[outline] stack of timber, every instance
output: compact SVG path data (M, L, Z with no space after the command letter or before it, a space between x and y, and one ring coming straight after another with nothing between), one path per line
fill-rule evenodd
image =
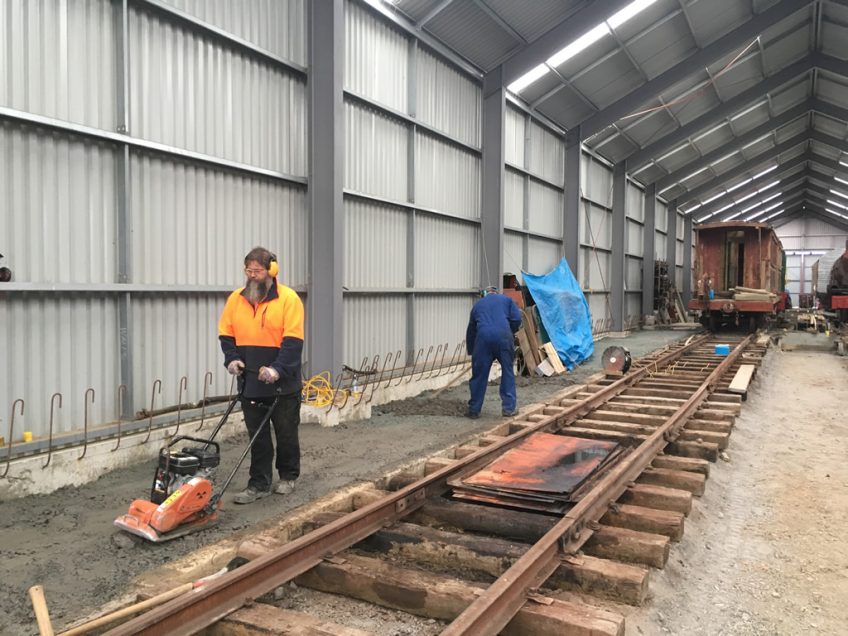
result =
M548 376L567 372L551 342L542 342L541 322L536 307L532 306L522 310L522 326L516 334L524 359L526 368L531 375Z
M777 295L765 289L757 289L738 286L731 289L733 293L733 299L739 301L758 301L775 303L778 299Z

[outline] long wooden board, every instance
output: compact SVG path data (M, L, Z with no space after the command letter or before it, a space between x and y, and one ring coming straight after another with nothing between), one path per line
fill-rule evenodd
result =
M756 369L756 365L743 364L739 368L729 386L728 391L735 394L746 395L749 384Z

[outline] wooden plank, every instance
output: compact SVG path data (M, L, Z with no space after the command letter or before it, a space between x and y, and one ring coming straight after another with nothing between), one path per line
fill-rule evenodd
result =
M728 391L731 393L745 395L747 394L748 386L751 381L757 366L748 364L742 364L730 384Z
M538 352L541 347L541 343L536 330L536 324L532 308L528 308L523 311L523 326L531 347L534 352ZM540 355L537 364L542 361Z
M485 590L485 586L428 572L400 568L376 559L344 553L344 561L339 563L323 562L296 579L297 584L324 592L340 594L421 616L443 620L453 620ZM532 634L543 636L568 633L583 636L620 636L624 634L624 617L616 613L580 604L540 597L535 600L526 602L502 632L507 635Z
M531 346L524 328L523 326L516 333L518 340L527 368L531 375L535 375L539 361L537 358L537 354Z
M658 455L652 463L653 467L688 471L702 474L707 478L709 475L710 465L708 461L701 459L671 456L669 455Z
M559 374L565 372L566 370L559 358L559 356L552 343L545 343L542 348L553 367L555 372Z
M369 636L373 633L316 618L307 614L279 608L265 603L257 603L241 608L230 614L219 622L207 628L203 633L207 636L268 636L284 634L288 636L327 636L331 634L335 636Z

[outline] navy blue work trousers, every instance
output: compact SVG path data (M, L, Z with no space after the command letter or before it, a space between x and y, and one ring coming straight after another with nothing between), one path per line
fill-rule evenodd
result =
M516 409L517 401L514 370L513 366L514 352L513 338L511 334L508 338L499 338L489 341L478 333L472 353L472 376L470 382L470 390L471 398L468 403L469 413L477 414L481 411L485 396L491 366L494 360L498 360L502 368L502 374L500 382L500 396L502 404L502 411L510 412Z

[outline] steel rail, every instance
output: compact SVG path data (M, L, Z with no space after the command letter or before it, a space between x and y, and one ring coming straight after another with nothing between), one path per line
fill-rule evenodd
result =
M710 393L727 370L731 367L751 341L749 336L738 344L730 355L718 365L686 402L631 453L600 480L597 485L546 534L502 575L442 632L442 636L472 635L476 636L495 635L501 632L526 601L528 592L541 585L558 568L562 558L575 553L592 535L592 526L651 462L667 443L675 438L680 429Z
M441 494L448 488L447 481L457 476L477 469L499 453L512 447L531 434L553 425L561 426L578 419L635 384L648 373L649 366L632 371L578 404L555 409L556 413L547 413L548 417L427 476L418 481L257 558L195 591L172 600L107 632L110 636L143 635L187 635L195 633L220 620L233 611L289 581L320 563L323 559L349 547L372 534L386 524L396 521L421 506L429 495ZM667 365L710 338L705 335L677 349L671 349L650 364L651 369Z

